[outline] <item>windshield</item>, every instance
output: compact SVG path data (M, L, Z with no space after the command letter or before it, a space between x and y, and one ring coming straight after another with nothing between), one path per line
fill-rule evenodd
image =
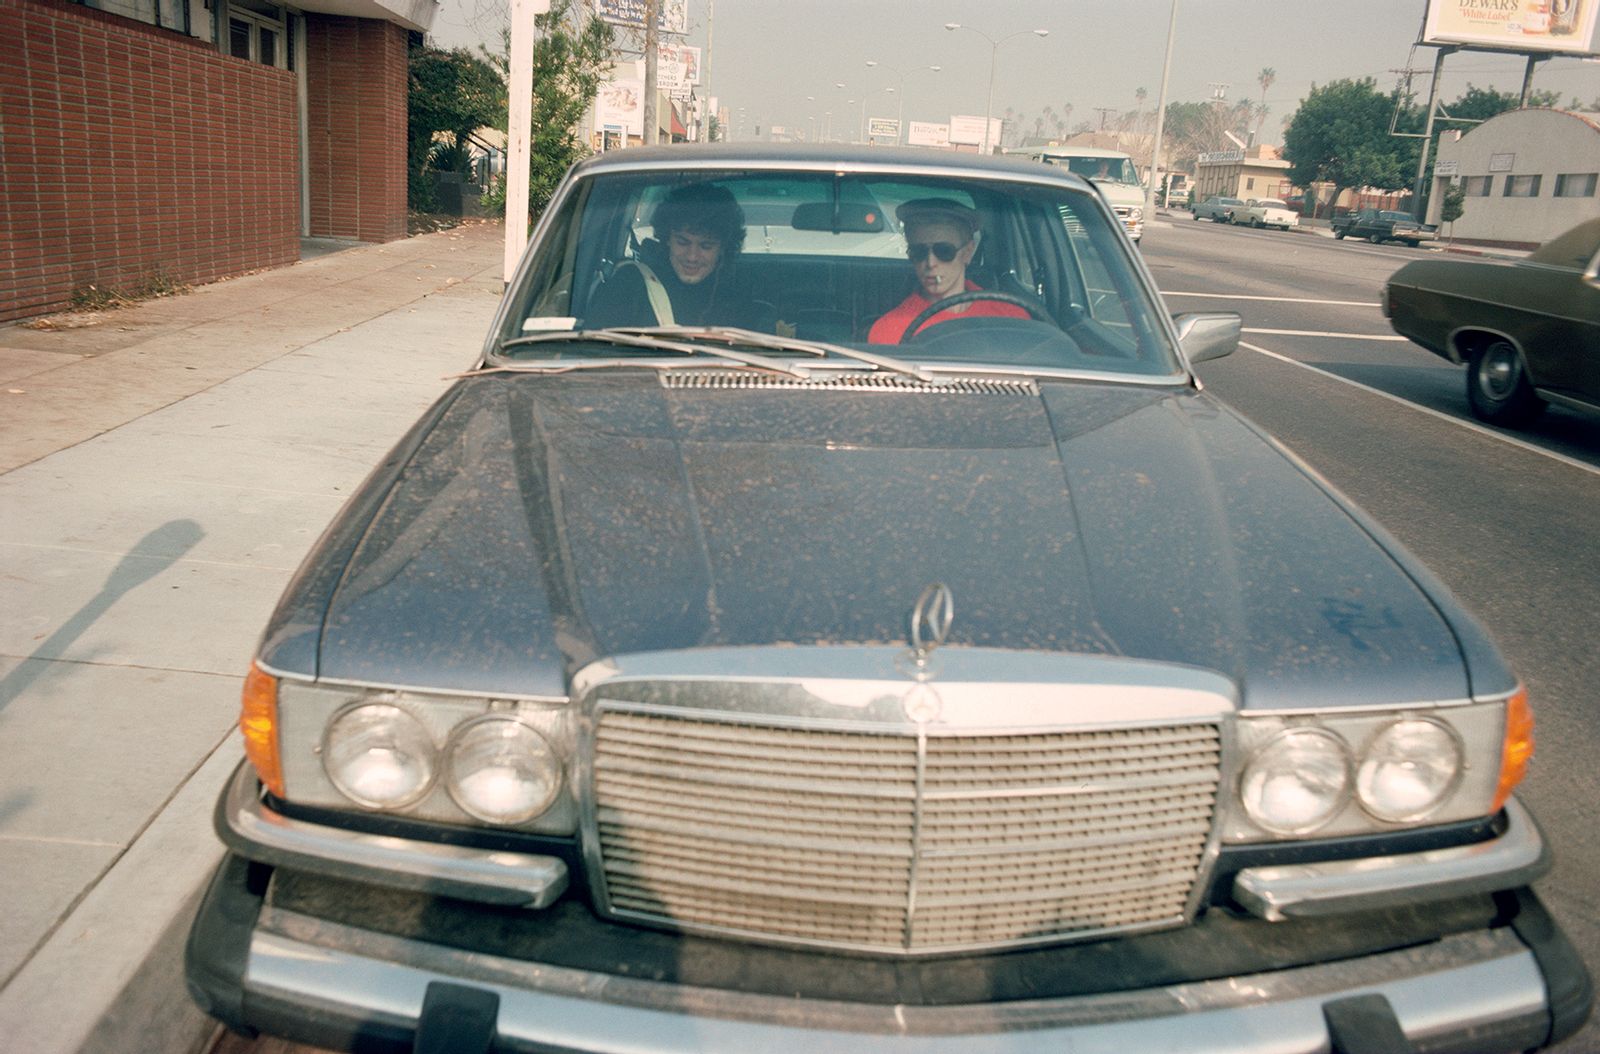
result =
M1261 199L1256 203L1260 206L1268 208L1272 208L1287 209L1286 203L1280 199Z
M1412 222L1414 217L1410 214L1397 211L1380 211L1378 215L1381 219L1389 221L1408 222Z
M1125 157L1060 157L1049 159L1052 164L1064 165L1073 173L1095 181L1136 186L1140 185L1137 171L1131 160Z
M1131 248L1096 196L1075 187L991 179L798 171L630 171L590 173L565 196L533 249L529 266L511 298L490 364L508 367L551 361L582 369L587 360L633 360L657 352L678 355L704 348L707 360L727 361L726 348L764 366L793 362L797 369L888 369L915 374L918 364L1173 377L1183 372L1165 333L1158 306L1136 272Z

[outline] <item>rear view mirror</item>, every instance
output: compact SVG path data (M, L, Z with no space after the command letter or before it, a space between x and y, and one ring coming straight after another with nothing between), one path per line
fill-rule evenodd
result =
M806 202L795 207L791 223L796 230L817 231L826 231L834 233L877 233L887 229L883 211L876 206L847 202Z
M1174 314L1173 319L1179 338L1180 347L1190 365L1230 355L1237 348L1242 330L1242 317L1236 312L1220 312L1208 313L1195 312Z

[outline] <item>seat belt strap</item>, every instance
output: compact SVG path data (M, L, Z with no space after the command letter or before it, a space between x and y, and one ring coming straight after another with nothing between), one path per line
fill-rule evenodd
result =
M635 259L626 262L623 266L632 266L638 269L643 280L648 298L656 318L656 325L668 326L675 325L675 319L669 295L663 283L650 267L642 261Z

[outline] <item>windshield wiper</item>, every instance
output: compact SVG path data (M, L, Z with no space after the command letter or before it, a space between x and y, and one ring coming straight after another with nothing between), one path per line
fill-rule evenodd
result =
M655 351L666 351L687 355L707 355L748 367L780 373L802 379L810 379L812 372L804 367L759 355L725 348L710 347L669 339L685 327L656 327L652 328L614 328L591 330L552 332L511 338L500 342L497 350L547 343L590 341ZM529 364L525 366L505 365L501 369L542 369L546 367ZM551 369L582 368L581 362L571 362ZM618 365L610 362L605 365Z
M831 343L774 335L737 327L658 326L654 327L629 327L605 331L652 336L680 337L688 339L718 341L780 351L797 352L819 356L834 355L869 364L888 371L905 375L925 383L934 383L936 378L931 371L894 357L854 349Z

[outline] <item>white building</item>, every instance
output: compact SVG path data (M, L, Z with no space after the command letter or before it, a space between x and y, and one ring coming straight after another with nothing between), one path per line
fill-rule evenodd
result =
M1449 232L1454 239L1531 248L1600 213L1600 124L1594 116L1553 109L1534 109L1505 111L1464 133L1448 132L1440 138L1435 171L1435 186L1428 205L1428 222L1438 223L1444 189L1454 181L1465 188L1464 213Z

